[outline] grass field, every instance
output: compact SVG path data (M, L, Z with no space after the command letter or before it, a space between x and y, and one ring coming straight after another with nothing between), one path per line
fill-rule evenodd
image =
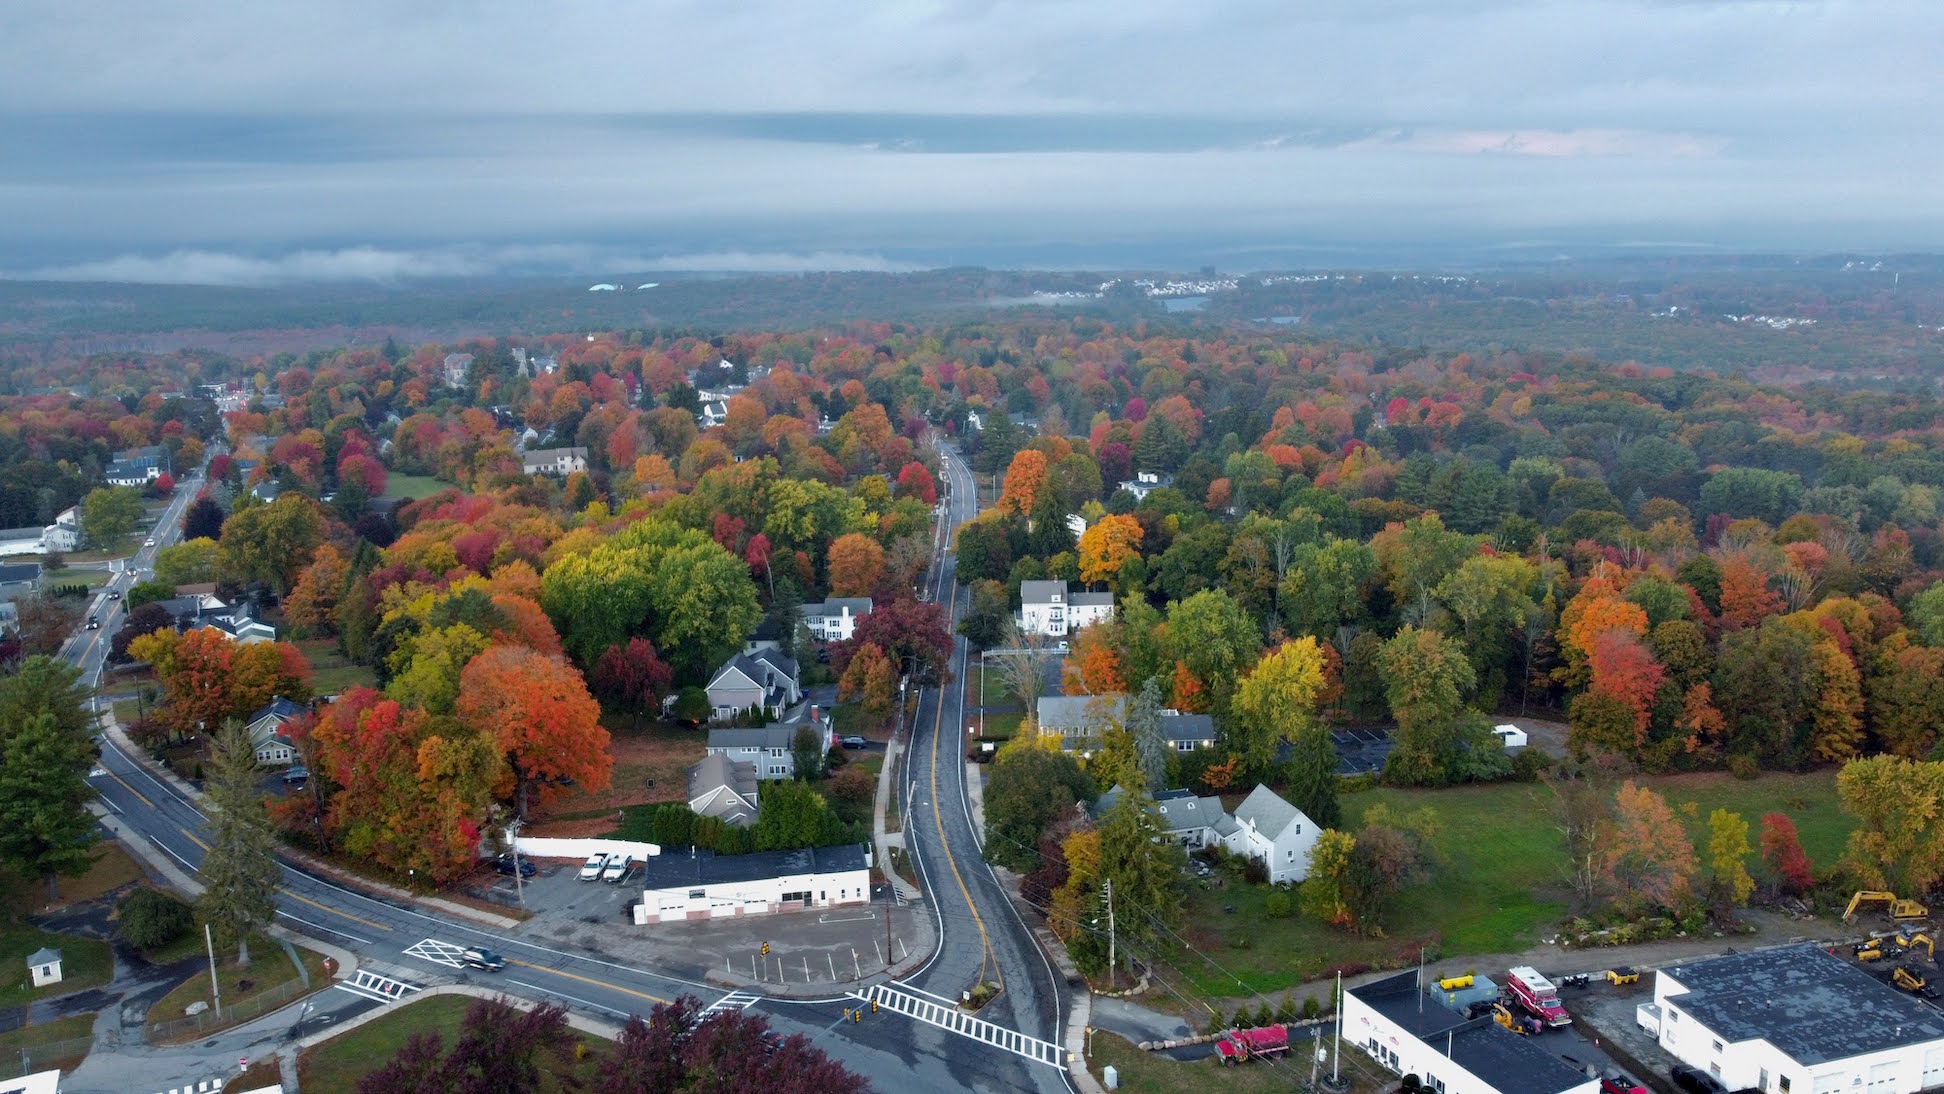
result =
M15 1006L105 984L112 977L112 954L108 943L46 932L18 920L10 920L0 926L0 968L7 970L0 984L0 1008ZM50 947L62 953L63 980L37 989L32 986L25 958L44 947Z
M1383 919L1383 933L1359 938L1298 915L1272 920L1265 910L1270 889L1231 881L1217 889L1191 885L1183 933L1195 950L1176 961L1199 989L1220 996L1281 989L1316 979L1339 965L1400 966L1413 961L1421 944L1434 955L1513 954L1535 944L1568 912L1570 893L1565 852L1549 813L1550 792L1542 785L1508 783L1436 790L1376 789L1344 798L1347 827L1358 828L1366 812L1379 802L1406 813L1427 806L1437 811L1440 827L1433 846L1440 860L1430 880L1401 893ZM1837 807L1833 771L1807 774L1776 773L1743 782L1725 774L1689 774L1646 779L1683 818L1698 848L1705 846L1706 817L1716 807L1738 812L1755 829L1766 812L1785 812L1795 821L1811 862L1824 866L1840 857L1851 824Z
M297 639L295 644L313 668L314 674L312 685L316 695L337 695L353 687L375 687L375 676L369 667L351 662L338 651L335 638Z
M250 943L251 964L247 967L236 965L234 946L218 952L217 975L222 1003L226 1010L299 979L299 973L280 944L268 938L256 937ZM190 977L150 1007L151 1022L167 1022L182 1018L187 1007L198 1001L211 1001L209 977L205 971ZM299 947L297 953L308 970L312 987L321 991L329 982L322 955ZM197 1036L207 1035L212 1029L200 1031Z
M453 485L428 476L421 476L392 473L387 476L386 488L381 497L385 499L399 499L403 498L422 499L447 488Z
M303 1089L321 1091L354 1091L363 1077L393 1058L414 1034L438 1033L448 1051L460 1036L466 1012L475 1000L467 997L442 995L395 1007L385 1015L305 1051L299 1057L299 1083ZM541 1090L545 1094L567 1090L588 1089L608 1043L597 1038L585 1042L588 1051L585 1059L578 1059L571 1041L567 1050L541 1062Z
M89 1012L57 1019L51 1022L0 1033L0 1058L17 1067L25 1065L30 1072L57 1068L69 1072L87 1056L87 1049L77 1052L67 1051L58 1056L45 1056L39 1051L42 1047L90 1039L97 1014Z

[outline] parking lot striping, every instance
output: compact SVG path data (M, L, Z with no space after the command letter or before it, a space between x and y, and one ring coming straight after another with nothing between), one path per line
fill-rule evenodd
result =
M578 1005L602 1011L622 1017L632 1017L629 1013L601 1004L596 1003L552 989L518 980L508 978L504 982L509 984L550 995Z
M406 955L416 957L426 961L454 968L465 968L464 963L461 959L467 948L433 939L425 939L403 950Z
M508 965L515 965L593 985L599 987L631 995L658 1003L669 1003L670 1000L644 992L563 970L509 958Z
M888 984L877 984L862 992L847 993L850 998L866 1003L875 1003L884 1008L958 1035L988 1044L1038 1063L1065 1070L1068 1055L1063 1046L1031 1037L965 1013L954 1004L942 1004Z
M282 889L283 895L331 914L336 915L375 929L388 932L393 931L391 927L333 908L314 900L300 895L288 889Z
M873 921L879 918L874 914L867 914L860 916L831 917L826 914L820 914L818 920L819 924L857 922L866 922Z

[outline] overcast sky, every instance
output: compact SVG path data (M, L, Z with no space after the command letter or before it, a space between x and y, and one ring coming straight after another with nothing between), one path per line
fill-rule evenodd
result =
M1109 259L1206 262L1237 270L1297 264L1302 253L1536 253L1637 244L1797 250L1912 250L1944 247L1944 5L1934 0L1605 0L1122 0L895 3L603 0L199 0L8 0L0 6L0 268L13 275L226 282L571 270L592 273L669 268L890 268L960 262L1078 265Z

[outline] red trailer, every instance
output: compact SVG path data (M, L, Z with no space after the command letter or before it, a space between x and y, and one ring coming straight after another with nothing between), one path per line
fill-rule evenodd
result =
M1277 1024L1246 1030L1230 1030L1223 1033L1216 1043L1217 1058L1225 1065L1239 1063L1256 1056L1278 1056L1287 1052L1289 1045L1287 1026Z

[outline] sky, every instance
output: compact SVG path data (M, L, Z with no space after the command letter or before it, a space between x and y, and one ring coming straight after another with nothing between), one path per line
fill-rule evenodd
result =
M929 2L610 0L200 0L9 0L0 7L0 276L236 284L489 275L991 266L1208 265L1235 271L1415 255L1541 257L1616 248L1886 252L1944 249L1944 5L1928 0L944 0Z

